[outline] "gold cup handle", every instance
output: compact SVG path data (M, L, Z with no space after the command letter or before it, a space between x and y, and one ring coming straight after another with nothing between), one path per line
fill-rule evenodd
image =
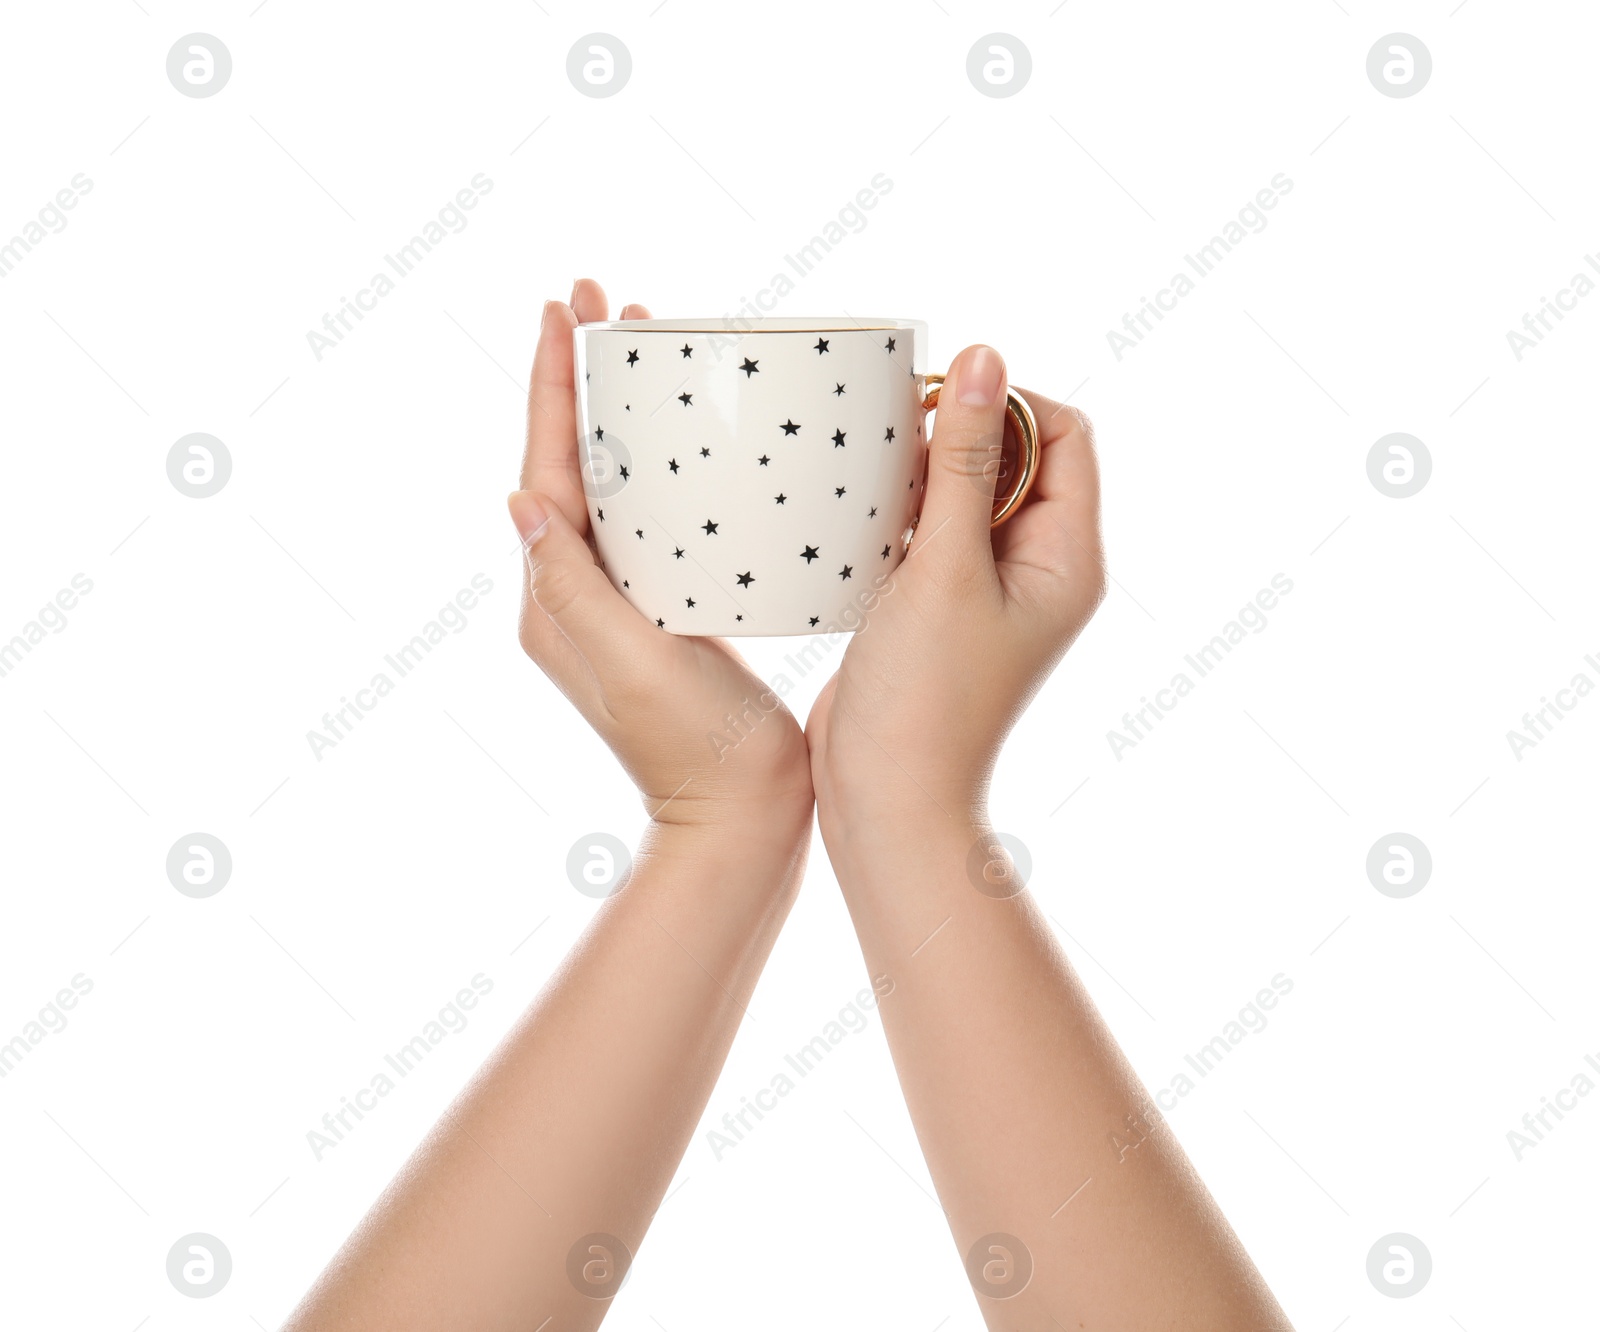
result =
M998 527L1014 515L1026 498L1036 478L1039 460L1039 444L1036 420L1026 400L1012 388L1007 389L1007 414L1020 444L1020 465L1017 483L1009 495L1002 497L997 495L991 519L991 528ZM923 377L927 387L922 404L924 411L933 410L937 405L945 375L929 373Z

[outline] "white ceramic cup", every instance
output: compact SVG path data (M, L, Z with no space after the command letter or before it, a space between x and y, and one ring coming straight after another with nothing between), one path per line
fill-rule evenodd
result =
M593 536L605 571L627 600L659 627L675 634L743 636L812 634L855 630L904 556L920 509L926 461L925 413L930 400L926 324L904 319L767 318L731 329L724 321L659 319L581 324L574 332L581 464ZM1026 406L1013 394L1010 407L1020 434Z

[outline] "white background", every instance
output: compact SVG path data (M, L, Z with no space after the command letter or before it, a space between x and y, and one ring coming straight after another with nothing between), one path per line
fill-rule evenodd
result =
M94 989L0 1084L5 1325L116 1330L274 1327L583 928L595 905L565 880L568 847L593 830L635 838L643 814L611 758L515 645L516 542L506 519L539 306L584 273L660 315L731 315L881 171L894 189L776 312L901 314L931 322L936 366L978 339L1000 347L1017 382L1082 405L1099 425L1113 593L1005 751L993 817L1032 850L1033 887L1141 1075L1160 1088L1277 972L1294 990L1169 1119L1297 1327L1491 1329L1591 1322L1595 1213L1577 1186L1600 1166L1600 1096L1591 1095L1518 1161L1506 1136L1600 1051L1593 981L1597 695L1518 761L1505 734L1598 655L1592 380L1600 300L1583 302L1519 363L1505 337L1600 244L1592 143L1600 17L1579 3L976 3L328 5L89 0L4 9L0 239L19 232L80 171L94 188L0 283L2 640L82 573L94 589L1 683L0 1042L13 1038L79 972ZM696 1137L608 1327L982 1326L916 1146L875 1016L720 1162L704 1133L809 1042L866 981L822 847ZM320 1162L305 1137L478 972L495 987L470 1021ZM319 763L305 735L480 572L495 588L448 641ZM1120 761L1105 736L1279 572L1295 585L1256 633ZM305 337L480 171L494 187L450 238L319 363ZM1138 347L1117 360L1105 337L1280 172L1294 190ZM188 1300L165 1277L168 1247L194 1230L223 1239L235 1269L220 1295ZM166 880L167 849L195 830L223 839L235 867L222 893L194 901ZM168 48L196 30L228 44L234 73L214 98L180 97L164 73ZM616 97L580 97L564 74L568 48L598 30L628 45L634 73ZM1365 1276L1368 1248L1396 1230L1424 1240L1435 1271L1415 1298L1388 1299ZM965 76L968 48L997 29L1028 45L1034 72L1015 97L981 97ZM1424 891L1396 901L1367 880L1368 848L1394 830L1422 838L1435 864ZM1416 97L1381 97L1364 72L1368 48L1393 31L1427 43L1434 73ZM186 498L166 478L167 450L195 430L224 440L234 474L213 499ZM1389 499L1367 479L1367 450L1395 430L1424 440L1434 474L1415 498ZM762 639L748 649L763 675L799 644ZM790 700L802 714L826 674L815 670Z

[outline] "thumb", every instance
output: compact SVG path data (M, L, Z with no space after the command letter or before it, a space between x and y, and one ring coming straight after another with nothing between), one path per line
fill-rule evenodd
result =
M537 492L519 491L511 494L507 503L523 544L529 571L529 591L536 606L584 658L602 686L620 684L630 675L652 631L645 620L621 597L595 561L589 547L554 501Z
M995 349L980 344L967 348L956 359L941 389L930 447L926 493L915 544L937 544L964 559L990 558L990 525L996 476L1000 470L1006 405L1006 367Z

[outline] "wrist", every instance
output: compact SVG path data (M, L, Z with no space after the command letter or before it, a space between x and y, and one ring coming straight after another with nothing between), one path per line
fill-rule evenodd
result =
M926 795L914 801L880 796L873 799L818 799L818 825L837 878L847 895L876 883L903 882L964 873L974 845L991 840L992 830L982 800L946 804L944 808Z
M953 766L922 764L915 773L898 765L867 766L855 763L846 775L831 767L814 773L818 825L831 847L837 842L874 850L882 842L903 844L906 837L925 835L940 836L951 833L970 836L974 827L987 824L987 781L952 776Z
M753 871L767 865L784 863L809 844L814 802L808 781L799 789L781 786L750 791L738 797L688 798L687 791L657 808L640 845L655 854L693 860L708 866Z

